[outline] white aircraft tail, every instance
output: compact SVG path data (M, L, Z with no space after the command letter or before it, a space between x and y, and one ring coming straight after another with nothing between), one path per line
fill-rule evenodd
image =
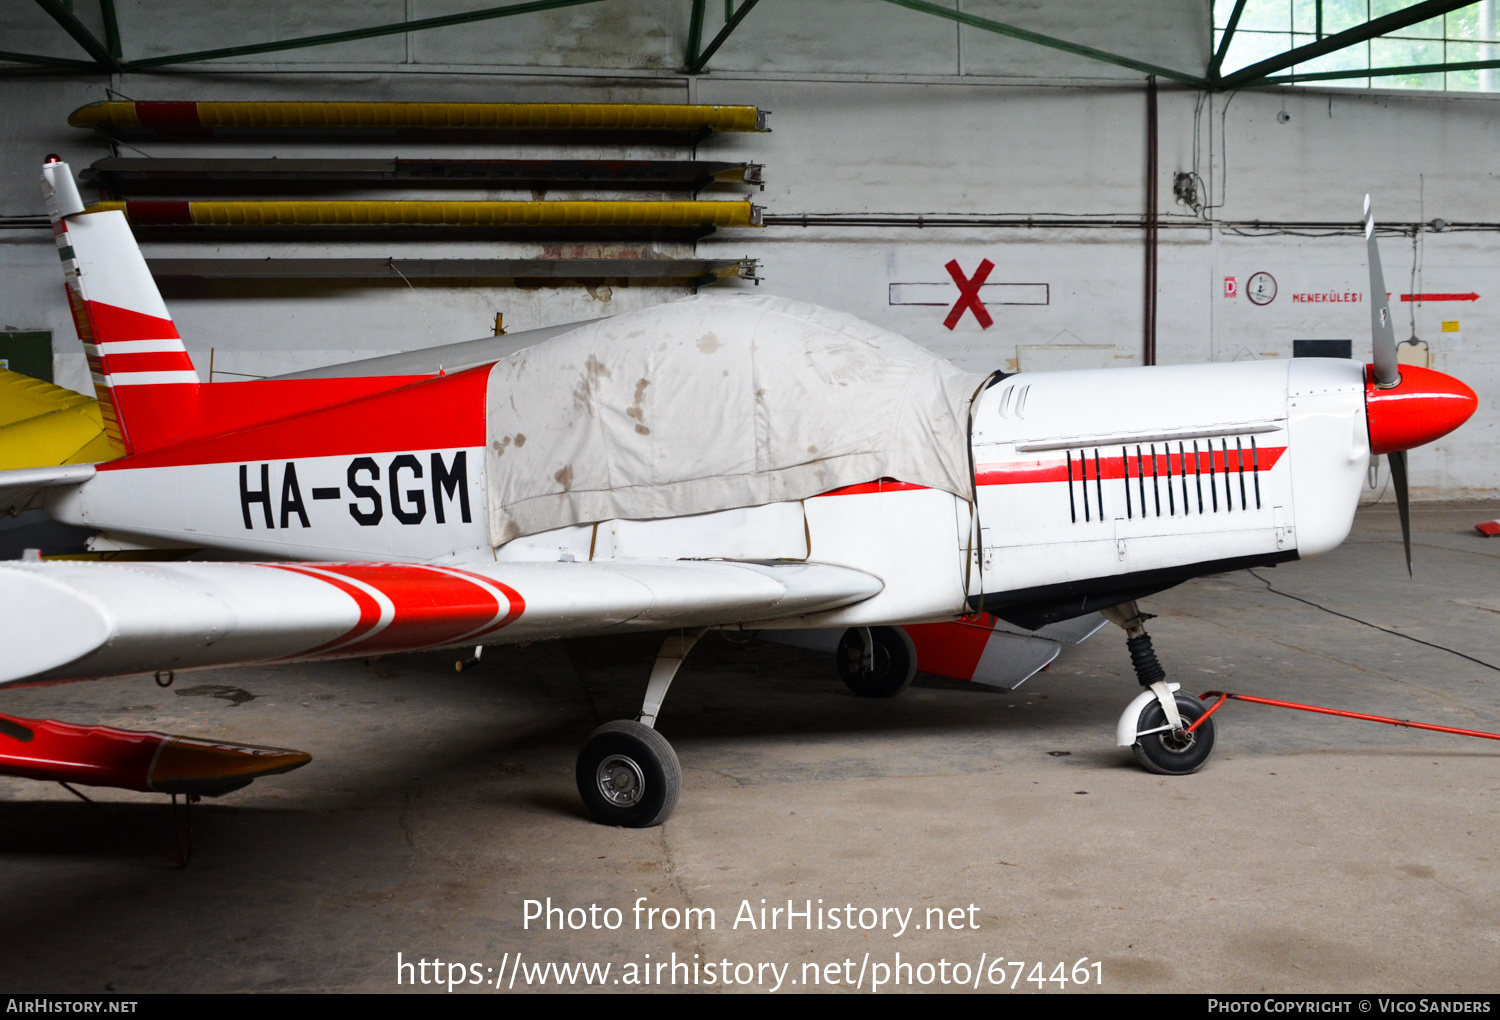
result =
M43 166L43 189L65 273L67 294L78 335L83 344L108 436L123 452L132 453L129 425L118 398L119 388L201 383L122 211L86 212L68 164L53 159Z

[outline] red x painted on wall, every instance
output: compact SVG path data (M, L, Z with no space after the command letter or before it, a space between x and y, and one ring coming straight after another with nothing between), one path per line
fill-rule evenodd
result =
M995 266L987 259L983 259L977 268L972 278L966 278L956 260L950 260L945 267L959 289L960 295L943 323L948 329L953 330L962 317L966 309L972 311L975 318L983 328L987 329L993 324L993 320L979 297L979 290Z

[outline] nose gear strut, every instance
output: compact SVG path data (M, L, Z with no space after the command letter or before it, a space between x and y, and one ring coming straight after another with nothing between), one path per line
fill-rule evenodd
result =
M1127 637L1126 643L1138 680L1143 687L1150 687L1154 684L1165 679L1166 675L1155 654L1151 638L1145 629L1145 622L1156 617L1140 610L1137 602L1130 602L1102 610L1100 614L1126 631Z
M1166 675L1155 654L1150 635L1143 632L1135 637L1129 637L1126 642L1131 658L1133 667L1142 686L1149 687L1158 682L1165 679Z

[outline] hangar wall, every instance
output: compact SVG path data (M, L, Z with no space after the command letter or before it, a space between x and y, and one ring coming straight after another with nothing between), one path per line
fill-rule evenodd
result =
M686 42L688 6L616 0L494 22L196 65L196 73L12 74L0 80L0 218L40 214L37 167L53 151L80 168L110 153L108 139L65 126L70 111L114 93L136 99L307 99L738 103L770 109L772 134L715 136L697 147L696 158L764 162L767 187L749 196L776 221L766 228L723 231L696 244L699 257L759 259L760 289L844 309L908 335L969 369L1014 368L1022 345L1033 363L1139 365L1142 353L1144 200L1147 103L1140 73L1009 40L870 0L768 1L750 15L701 76L677 73ZM1496 347L1500 218L1490 212L1500 149L1493 96L1338 89L1253 91L1211 96L1161 83L1158 360L1164 363L1290 357L1294 338L1351 338L1357 358L1368 357L1367 271L1359 235L1326 224L1353 224L1369 191L1381 222L1414 228L1381 244L1391 291L1481 295L1466 302L1394 302L1399 340L1412 332L1432 346L1435 367L1466 379L1482 397L1470 425L1411 459L1414 496L1449 499L1500 493L1500 463L1488 454L1500 416L1492 396L1500 386ZM267 374L486 335L499 311L512 331L641 307L688 293L687 287L570 283L524 287L437 281L348 283L203 281L163 287L181 332L206 376L211 351L217 378ZM387 0L383 3L214 7L184 2L120 5L121 33L132 58L447 13L473 5ZM1209 8L1197 0L1120 8L1094 0L1044 5L963 0L961 8L1176 68L1201 69L1208 57ZM46 230L0 230L0 328L52 330L58 382L89 389ZM300 244L150 242L147 255L490 257L543 254L534 244L459 242ZM983 329L971 313L944 327L956 289L944 267L953 259L968 276L988 258L990 283L1032 285L1003 292L1028 303L988 305L995 324ZM76 56L72 43L42 12L22 5L4 48ZM297 156L421 155L408 144L301 143ZM221 142L141 143L145 155L225 155ZM1204 215L1173 200L1173 172L1196 171ZM670 156L675 150L569 147L568 156ZM1257 306L1243 292L1254 272L1275 277L1277 298ZM289 154L285 142L235 142L232 156ZM981 217L988 222L959 227L916 225L915 216ZM510 147L446 145L443 155L512 155ZM838 215L860 215L881 225L829 224ZM942 294L939 305L900 303L914 295ZM993 220L1029 217L1049 225L994 225ZM663 241L640 254L685 252ZM1442 232L1414 227L1438 219L1454 226ZM1240 295L1223 297L1225 277L1235 277Z

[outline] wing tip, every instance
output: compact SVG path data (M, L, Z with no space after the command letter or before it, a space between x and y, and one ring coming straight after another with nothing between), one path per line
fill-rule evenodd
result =
M106 611L83 593L44 575L37 564L14 563L0 565L0 642L7 651L0 663L0 686L43 675L80 660L102 646L111 635L112 623Z

